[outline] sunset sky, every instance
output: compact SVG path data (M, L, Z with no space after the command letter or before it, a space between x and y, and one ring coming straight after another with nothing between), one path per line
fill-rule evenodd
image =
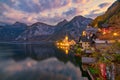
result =
M0 0L0 22L2 22L13 23L17 21L29 24L30 24L40 21L38 22L42 22L50 24L55 24L63 20L64 19L70 20L71 19L75 16L80 15L82 15L86 17L93 18L93 19L97 16L104 13L111 4L117 0Z

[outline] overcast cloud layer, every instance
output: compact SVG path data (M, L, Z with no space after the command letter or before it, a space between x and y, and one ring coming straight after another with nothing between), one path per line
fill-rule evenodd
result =
M55 24L59 22L64 19L70 20L71 19L75 16L78 15L82 15L86 17L93 18L94 18L99 15L104 13L107 9L115 0L0 0L0 22L6 22L13 23L17 21L22 22L29 24L30 24L40 21L38 22L42 22L50 24Z

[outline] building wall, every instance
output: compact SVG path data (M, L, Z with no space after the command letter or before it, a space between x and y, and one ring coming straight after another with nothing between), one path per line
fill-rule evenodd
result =
M89 49L90 45L89 42L82 42L82 45L83 49Z

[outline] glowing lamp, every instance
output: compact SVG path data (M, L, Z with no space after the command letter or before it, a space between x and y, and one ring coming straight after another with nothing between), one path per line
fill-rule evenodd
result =
M113 33L114 37L115 36L119 35L117 33Z
M68 36L67 37L66 35L65 40L68 40Z
M103 32L103 35L107 34L105 33L107 32Z
M86 31L83 31L82 34L82 36L86 36Z

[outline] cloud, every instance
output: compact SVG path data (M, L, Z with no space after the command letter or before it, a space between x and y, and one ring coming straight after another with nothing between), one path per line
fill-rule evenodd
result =
M72 0L73 3L80 3L84 4L90 2L92 0Z
M102 15L103 13L104 15L104 11L101 11L101 9L97 8L92 10L87 14L84 16L86 17L95 19L93 18L96 18L98 16Z
M112 3L104 2L106 3L102 3L98 5L100 7L98 8L103 8L107 7Z
M40 1L38 0L32 0L34 4L39 5L40 5Z
M70 0L5 0L7 1L1 0L0 3L1 4L0 7L0 14L1 12L0 16L4 16L3 15L7 18L11 19L11 22L14 22L15 20L17 21L21 21L30 23L31 22L29 21L34 22L38 20L36 17L40 18L38 17L40 16L47 18L45 17L47 17L51 19L54 19L52 18L58 16L63 16L61 15L64 10L66 10L70 7L67 7L67 6L70 2ZM63 7L64 9L63 11ZM15 16L17 17L14 17Z
M98 5L99 3L96 4L95 1L89 0L0 0L0 21L5 22L3 21L7 22L11 22L12 23L18 21L27 23L31 24L35 22L40 22L38 21L42 22L42 21L46 23L50 23L53 24L53 23L55 24L63 19L70 19L75 16L78 15L84 15L82 16L88 15L90 16L92 14L97 14L101 13L105 11L109 4L110 2L103 3L105 2L105 0L102 4ZM107 6L106 8L103 7ZM100 10L95 10L98 9Z
M89 14L85 15L85 16L89 18L94 18L92 19L96 18L96 17L101 15L105 13L103 12L98 12L96 11L100 11L96 9L96 10L91 11Z
M44 18L37 18L37 20L45 23L50 24L56 25L58 22L59 21L61 21L65 18L60 17L52 18L42 17Z
M96 14L101 13L101 10L100 9L97 9L93 10L89 13L92 14Z
M50 10L48 9L58 8L66 5L69 4L69 0L9 0L3 1L3 0L1 1L12 8L23 11L32 12L36 12L36 13L40 12L44 10Z
M67 11L62 13L64 14L62 15L68 16L72 16L76 14L77 10L76 8L71 8Z
M32 78L33 79L34 77L34 80L45 80L45 79L49 80L50 77L50 79L61 80L74 80L72 79L78 80L83 79L81 80L85 79L85 77L83 78L80 70L79 67L74 66L71 62L67 62L67 63L62 62L55 58L50 58L45 60L39 61L37 63L37 61L30 59L25 59L24 61L16 62L12 60L1 61L0 69L0 71L1 69L0 74L4 75L0 77L4 80L5 80L7 76L7 80L9 77L9 80L18 80L19 78L23 79L21 78L27 78L24 80L28 80ZM25 75L29 75L30 77L26 77L27 76Z

